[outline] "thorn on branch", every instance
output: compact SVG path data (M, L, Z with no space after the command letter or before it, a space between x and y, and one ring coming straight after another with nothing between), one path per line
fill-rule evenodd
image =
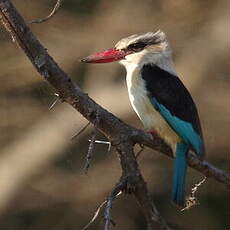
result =
M205 182L207 178L205 176L204 179L199 182L200 183L195 184L191 191L191 193L189 197L188 196L186 200L186 204L185 208L181 209L181 211L183 211L187 210L196 205L199 205L198 199L195 197L195 193L197 193L199 187Z
M57 0L57 1L53 9L49 15L47 17L38 19L31 20L29 23L42 23L49 20L51 18L55 15L60 7L63 0Z
M140 155L144 150L144 145L140 144L140 148L142 148L136 153L135 157L137 160Z
M56 98L54 102L50 105L49 110L53 109L53 108L60 99L59 96L59 94L55 93L54 92L54 96L56 96Z
M71 139L72 140L76 138L80 135L87 129L90 124L90 122L88 122L80 131L72 136Z
M109 153L111 150L112 145L111 142L107 141L95 140L94 143L97 144L104 144L108 145L107 153ZM89 141L91 142L91 138Z

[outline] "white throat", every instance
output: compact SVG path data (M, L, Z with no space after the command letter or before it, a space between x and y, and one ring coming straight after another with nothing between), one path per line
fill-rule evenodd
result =
M147 53L143 52L131 54L132 55L127 55L125 59L121 60L120 63L125 66L127 73L127 75L134 71L139 70L145 65L149 64L156 65L160 68L174 75L177 75L176 72L174 65L172 60L170 51L166 50L166 51L158 53Z

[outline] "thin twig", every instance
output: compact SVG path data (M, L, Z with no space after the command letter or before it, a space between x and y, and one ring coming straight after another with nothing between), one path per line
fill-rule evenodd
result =
M94 214L94 215L87 225L83 228L80 230L84 230L88 229L89 226L95 221L98 216L100 212L102 207L107 203L107 200L103 201L99 207L97 209ZM116 198L122 194L121 190L115 197Z
M88 172L88 170L90 166L90 164L93 154L94 147L96 138L97 131L95 127L94 130L93 129L92 134L88 150L86 157L86 162L84 167L84 171L86 175Z
M74 134L71 138L72 140L76 138L80 135L87 129L90 124L90 122L88 122L78 133Z
M99 117L98 111L96 111L95 116L94 128L92 132L89 146L86 158L86 162L84 168L85 174L89 173L88 172L88 168L89 170L91 160L93 155L93 152L95 144L96 139L97 129L96 127L98 126L100 118Z
M112 206L114 199L118 197L122 192L122 189L123 191L126 185L126 182L124 181L122 181L115 185L115 186L111 192L107 199L106 205L104 213L104 219L105 221L104 230L109 230L111 222L114 226L115 224L116 223L112 220L111 215Z
M199 204L199 203L196 197L195 198L195 193L197 193L199 187L205 182L207 178L205 176L204 179L203 179L198 183L195 184L191 191L191 192L190 196L186 199L186 204L185 208L181 209L181 211L184 211L189 209L194 206Z
M60 7L61 4L63 0L57 0L57 1L53 9L49 15L47 17L43 18L35 19L30 21L29 23L42 23L49 20L51 18L55 15Z
M87 225L83 228L80 230L84 230L88 229L89 226L95 221L98 216L98 215L100 212L101 208L105 205L107 201L106 200L103 202L102 203L97 209L94 214L94 215Z

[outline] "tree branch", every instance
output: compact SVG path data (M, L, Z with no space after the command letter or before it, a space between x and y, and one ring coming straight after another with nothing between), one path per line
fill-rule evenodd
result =
M156 136L152 138L143 131L130 127L119 119L96 103L76 85L75 85L67 75L57 64L32 33L23 19L13 6L10 0L0 0L0 10L1 20L4 26L28 57L38 72L56 89L58 94L62 100L68 103L77 110L110 140L117 150L121 161L122 173L123 178L128 178L127 190L132 191L141 207L147 221L148 229L170 229L162 219L152 202L148 194L147 188L138 166L135 156L133 152L133 147L136 143L143 144L153 149L172 157L172 152L169 146L163 142L160 138ZM217 181L222 183L230 187L230 175L222 170L216 168L208 162L201 161L194 155L189 152L188 159L189 165L203 174L208 177L212 177Z
M44 18L35 19L30 21L29 23L42 23L46 21L47 21L53 17L54 17L54 16L57 12L61 5L62 1L63 0L57 0L55 5L53 9L49 15Z
M130 142L129 137L126 138L128 139L124 139L122 144L117 147L117 151L118 151L121 164L122 170L123 175L122 176L121 181L125 180L127 184L126 189L128 193L133 193L145 216L147 222L148 228L146 229L172 230L166 223L161 216L152 201L150 197L147 189L146 184L142 176L137 164L136 157L133 151L133 147L134 143Z

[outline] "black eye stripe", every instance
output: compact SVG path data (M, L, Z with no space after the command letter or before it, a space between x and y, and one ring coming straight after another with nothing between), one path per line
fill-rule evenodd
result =
M143 49L146 45L146 44L142 42L138 42L136 43L130 44L127 48L128 50L139 51Z

